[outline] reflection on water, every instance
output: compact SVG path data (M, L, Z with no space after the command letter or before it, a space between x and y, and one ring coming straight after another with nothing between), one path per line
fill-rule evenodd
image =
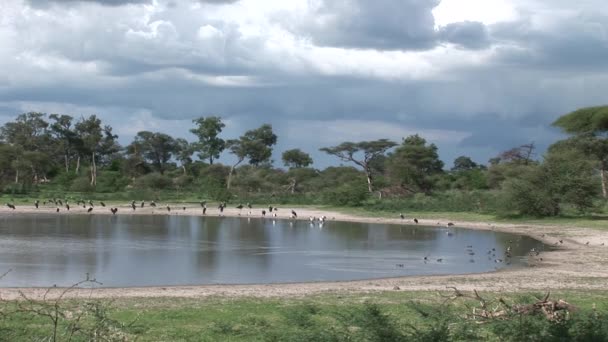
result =
M283 220L234 218L170 216L134 216L57 215L23 216L12 215L0 218L0 273L13 269L0 283L0 287L21 286L26 287L66 286L84 279L87 272L108 287L131 286L209 284L229 284L352 280L410 275L451 274L490 271L499 268L521 265L532 248L543 249L543 244L530 238L494 232L439 228L342 222L327 222L322 226L303 221L293 222ZM505 258L506 246L511 246L512 258Z

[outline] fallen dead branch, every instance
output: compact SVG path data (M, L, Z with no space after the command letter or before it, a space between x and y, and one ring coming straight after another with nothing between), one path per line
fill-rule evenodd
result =
M479 306L472 306L465 302L464 304L468 309L467 318L475 320L479 323L483 323L497 319L508 319L517 316L542 314L547 320L554 321L559 321L565 319L572 312L578 310L575 306L561 299L555 300L550 300L550 291L541 299L533 303L527 304L508 304L505 299L501 297L496 300L489 300L481 296L476 289L471 293L466 293L459 290L455 287L446 287L454 292L449 295L440 295L445 298L444 303L462 298L472 299L478 302Z

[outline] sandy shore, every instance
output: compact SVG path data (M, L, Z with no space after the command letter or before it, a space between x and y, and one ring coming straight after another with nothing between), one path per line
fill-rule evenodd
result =
M423 290L445 290L447 286L453 286L463 290L506 291L573 289L608 290L608 229L602 230L564 226L541 226L453 221L457 227L484 230L493 230L530 236L549 244L558 246L557 250L542 253L538 256L530 257L530 267L478 274L439 276L413 276L396 278L341 282L248 285L217 285L120 288L78 289L70 290L67 296L72 298L87 297L101 298L140 297L203 297L210 296L279 297L290 296L294 297L325 293L362 293L376 291ZM367 218L335 212L302 208L281 207L277 213L278 218L289 218L291 209L296 211L300 219L308 220L310 216L318 217L326 216L328 220L396 224L412 223L410 218ZM121 204L116 215L176 215L199 216L203 214L200 206L187 205L184 211L182 204L171 204L171 212L167 211L166 204L153 208L147 206L133 211L128 204ZM69 213L63 208L58 214L55 207L43 207L39 209L19 205L15 211L4 206L0 210L0 216L46 213L57 215L112 215L108 207L96 206L90 214L83 207L72 207ZM1 288L0 297L7 300L19 298L21 291L30 298L41 298L48 289L30 288ZM419 220L419 226L445 225L447 220ZM229 208L223 211L225 216L239 216L239 209ZM210 207L207 211L207 216L219 216L218 208ZM62 293L63 289L52 289L47 296L52 297ZM261 207L252 212L252 217L261 217ZM242 215L248 215L248 210L242 209Z

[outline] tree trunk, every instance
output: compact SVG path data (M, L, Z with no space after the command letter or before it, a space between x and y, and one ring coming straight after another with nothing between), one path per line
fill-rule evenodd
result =
M296 191L297 185L297 179L295 178L293 178L292 181L290 188L291 195L292 193L293 195Z
M608 199L608 195L607 182L608 184L607 178L606 171L604 167L603 166L600 170L600 174L602 189L602 194L604 199Z
M91 173L91 186L96 186L96 178L97 174L95 158L95 152L92 152L92 156Z
M364 171L366 171L368 187L368 190L371 194L373 191L373 186L372 179L371 170L367 169Z
M69 173L69 160L67 152L64 156L65 165L66 173Z
M183 173L184 177L187 173L185 165L182 165Z
M227 189L230 189L231 185L232 178L234 170L236 166L237 165L233 165L230 170L227 181Z
M242 159L235 164L233 165L232 166L229 173L227 183L227 189L230 189L233 175L235 168L244 160Z
M15 182L15 184L18 184L19 182L19 171L20 170L16 169Z
M77 162L75 172L77 174L79 174L80 166L80 159L81 159L80 155L78 155L77 160Z
M209 164L212 165L213 165L213 161L214 161L213 157L209 157Z

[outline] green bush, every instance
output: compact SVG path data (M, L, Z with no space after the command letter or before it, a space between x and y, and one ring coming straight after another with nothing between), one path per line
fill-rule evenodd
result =
M322 196L324 203L340 206L360 206L368 199L369 195L368 189L364 184L354 183L350 183L339 186L333 189L329 189L322 193Z

